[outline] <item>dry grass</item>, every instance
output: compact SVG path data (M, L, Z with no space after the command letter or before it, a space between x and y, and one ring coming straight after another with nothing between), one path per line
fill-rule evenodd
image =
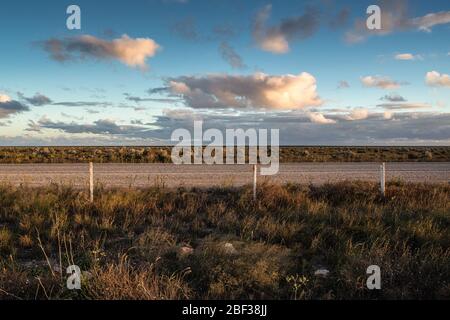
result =
M319 299L363 299L450 298L450 185L440 185L389 183L386 198L380 197L376 183L347 182L320 186L284 185L260 185L257 202L253 202L251 188L178 189L152 188L147 189L101 190L94 204L89 203L86 193L56 185L42 188L0 186L0 299L9 299ZM83 270L82 291L67 291L65 268L75 263ZM373 264L380 265L382 272L382 290L374 292L365 288L366 268ZM327 278L313 276L318 267L331 270Z
M184 272L168 275L159 275L155 272L153 264L137 267L133 267L129 261L127 256L123 255L118 262L109 264L103 267L97 266L93 269L91 274L84 279L85 293L90 299L115 300L125 299L148 300L166 300L185 299L189 298L190 292L189 288L183 280Z

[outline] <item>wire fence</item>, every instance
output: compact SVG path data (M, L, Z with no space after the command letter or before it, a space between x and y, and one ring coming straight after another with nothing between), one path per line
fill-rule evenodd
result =
M385 196L386 190L386 170L385 163L380 164L380 191L383 196ZM89 183L90 197L90 201L93 202L94 200L94 172L93 167L94 165L91 161L89 164ZM259 165L255 164L253 166L253 200L257 200L257 185L258 169Z
M366 181L379 184L380 193L386 195L387 181L400 181L418 183L448 183L450 179L450 162L408 163L366 163L362 162L348 163L334 163L324 162L320 163L280 163L280 171L274 176L265 176L261 174L262 165L195 165L149 164L82 163L66 164L34 164L0 165L0 185L40 187L52 184L65 185L88 191L89 198L94 202L94 196L98 189L131 187L144 188L153 186L174 187L233 187L249 185L254 198L256 199L258 188L262 187L266 182L280 184L290 183L301 184L316 184L331 183L343 181Z

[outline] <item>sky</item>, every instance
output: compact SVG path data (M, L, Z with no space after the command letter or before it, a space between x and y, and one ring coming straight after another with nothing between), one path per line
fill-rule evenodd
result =
M180 128L192 129L194 120L203 120L203 128L279 129L281 145L450 145L450 1L419 1L407 0L365 1L325 0L307 1L211 0L41 1L3 0L0 15L0 146L62 145L168 145L174 130ZM81 30L68 30L66 21L70 15L65 12L73 3L81 9ZM381 11L381 30L369 30L366 25L369 5L378 5Z

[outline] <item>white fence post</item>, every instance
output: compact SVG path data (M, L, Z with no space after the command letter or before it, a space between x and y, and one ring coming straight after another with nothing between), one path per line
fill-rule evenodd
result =
M90 190L90 202L93 203L94 201L94 177L93 166L93 162L90 162L89 165L89 170L90 178L89 182Z
M385 196L386 186L385 187L386 181L386 175L385 168L385 164L384 161L380 167L380 189L383 196Z
M257 184L257 164L254 164L253 169L253 200L256 200L256 194L257 188L256 190Z

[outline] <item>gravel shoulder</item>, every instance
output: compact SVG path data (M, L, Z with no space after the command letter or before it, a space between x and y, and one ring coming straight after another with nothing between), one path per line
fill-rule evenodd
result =
M251 165L184 165L162 164L95 164L94 168L95 182L108 187L142 187L154 185L163 185L169 187L184 186L188 187L195 186L203 187L214 186L238 186L251 183L253 175ZM283 183L287 182L320 184L346 180L379 181L379 163L291 163L280 165L279 173L273 176L258 176L259 181L269 181ZM85 187L88 183L88 164L9 164L0 166L0 182L15 185L43 186L52 183L65 184L77 187ZM450 181L450 162L428 163L415 163L398 162L400 163L386 163L387 180L400 180L411 182L446 183Z

